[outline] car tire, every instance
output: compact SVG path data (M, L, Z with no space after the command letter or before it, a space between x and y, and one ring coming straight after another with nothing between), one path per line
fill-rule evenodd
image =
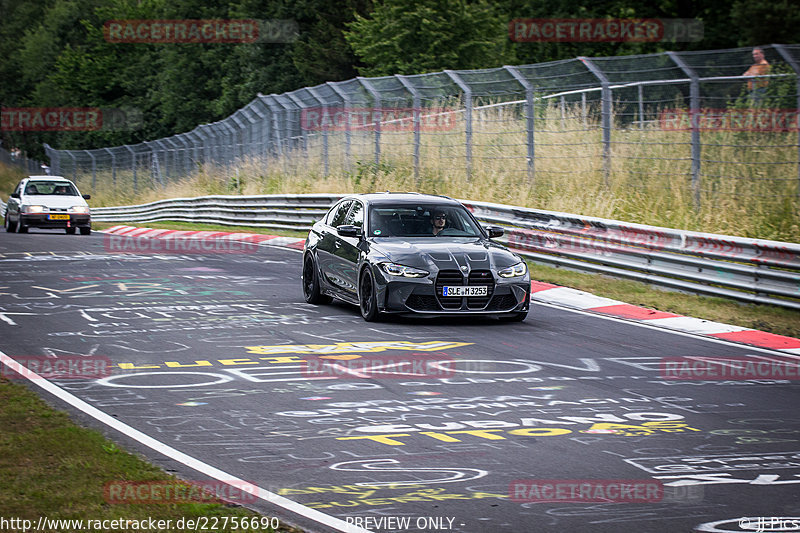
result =
M24 225L21 219L17 221L16 228L17 233L28 233L28 226Z
M5 231L9 233L12 233L16 231L16 228L17 224L10 221L10 217L6 214L5 218L4 219L4 223Z
M83 235L90 235L91 233L91 227L81 227L80 230L80 234Z
M305 301L310 304L326 304L331 302L331 298L321 293L318 271L314 260L312 254L307 254L304 259L302 280L303 286L303 292Z
M375 289L375 284L373 275L370 269L367 268L363 270L359 283L358 295L360 312L364 320L368 322L379 321L379 314Z
M65 229L66 233L66 234L73 235L76 233L76 228L74 227L69 227Z

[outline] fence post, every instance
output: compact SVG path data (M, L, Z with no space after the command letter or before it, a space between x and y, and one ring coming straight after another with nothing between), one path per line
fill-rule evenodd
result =
M306 164L306 168L308 168L308 130L304 121L304 112L306 107L303 101L293 93L285 93L287 96L300 112L299 119L300 128L302 137L302 141L301 145L303 152L303 156Z
M412 94L413 101L412 105L413 109L414 148L413 157L413 164L415 183L418 187L419 183L420 157L420 123L421 99L418 90L402 75L394 75L408 91Z
M115 193L116 191L116 158L114 152L108 148L103 149L109 154L111 158L112 176L112 185Z
M164 144L165 139L161 139L153 141L161 150L162 156L161 160L157 160L159 167L159 180L162 186L165 186L164 176L168 176L168 165L167 150ZM161 168L163 160L163 173Z
M462 78L454 71L447 70L443 71L455 82L464 93L465 97L465 149L466 169L467 181L471 181L472 173L472 149L473 119L472 115L473 105L472 91L468 84L464 82Z
M92 164L91 169L92 167L92 193L96 194L96 160L93 154L88 149L83 151L90 157Z
M781 56L790 66L796 74L796 108L799 114L800 112L800 65L794 58L785 48L783 44L773 44L772 46L778 51ZM798 180L797 195L800 199L800 131L798 131L797 141L798 159L797 169L798 175Z
M605 185L609 186L611 147L612 109L612 97L609 80L601 70L588 58L580 55L578 58L601 83L601 120L603 151L603 168Z
M374 102L372 117L376 116L375 110L380 117L382 101L380 94L368 80L362 77L357 77L358 80L367 91L372 95ZM380 164L381 148L381 120L375 120L374 125L374 157L375 171L377 172Z
M57 150L55 150L46 143L45 142L44 146L46 154L50 160L50 166L52 171L54 175L61 175L60 160L60 152Z
M352 107L350 96L339 88L337 83L327 82L326 84L341 98L345 106L345 114L346 118L345 127L345 167L348 172L351 170L351 138L350 115Z
M324 168L323 175L327 177L329 174L329 133L327 128L321 125L323 144L323 162ZM321 97L316 89L310 87L306 89L312 97L317 100L322 107L322 112L324 116L328 116L328 104L323 97Z
M533 87L529 81L513 66L503 66L507 70L524 89L526 97L526 129L527 137L526 141L527 149L527 160L528 176L531 188L534 186L535 174L535 146L534 139L535 124L534 101L534 94Z
M690 109L689 113L691 126L691 162L692 184L694 202L696 210L700 208L700 186L701 154L700 133L697 121L700 108L699 79L694 70L683 61L684 60L673 51L665 52L672 60L690 79Z
M136 193L138 184L137 175L136 157L136 153L131 146L127 145L122 145L127 149L128 149L131 154L131 159L132 163L131 164L133 175L133 187L134 193Z
M77 159L74 154L71 150L67 150L67 154L73 159L73 182L77 182Z
M638 90L638 101L639 117L640 129L644 129L644 113L643 90L643 86L644 85L640 84L637 86Z

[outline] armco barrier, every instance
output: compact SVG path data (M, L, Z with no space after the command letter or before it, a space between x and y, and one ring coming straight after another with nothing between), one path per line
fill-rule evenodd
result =
M675 289L791 308L800 309L800 244L686 231L570 214L481 202L461 200L481 222L505 226L506 234L498 240L532 260L580 270L625 277ZM92 209L93 220L108 222L140 222L171 220L284 229L307 230L342 195L309 194L305 195L215 196L164 200L142 205Z

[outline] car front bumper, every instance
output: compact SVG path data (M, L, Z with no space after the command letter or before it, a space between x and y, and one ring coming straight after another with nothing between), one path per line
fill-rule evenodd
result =
M492 314L501 315L528 311L530 300L530 281L528 275L512 281L500 280L493 280L489 287L489 295L480 297L443 297L437 294L437 278L405 279L387 275L377 268L375 273L378 305L381 312L390 313L413 313L443 315L460 315L464 314L485 315ZM464 285L470 285L467 280Z
M20 222L27 227L44 228L51 228L84 227L91 227L91 219L89 214L43 213L37 213L35 214L20 214ZM58 219L50 219L50 215L67 216L70 218Z

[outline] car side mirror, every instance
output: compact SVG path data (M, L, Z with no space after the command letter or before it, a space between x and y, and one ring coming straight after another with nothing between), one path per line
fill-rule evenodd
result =
M489 238L495 238L500 237L504 235L504 228L497 226L488 226L484 229L486 229L489 235Z
M89 200L91 199L91 195L89 194L83 194L82 196L85 200Z
M10 197L13 198L19 199L20 197L19 193L15 192L11 194Z
M360 227L352 225L341 225L337 227L337 232L339 236L356 238L361 237L362 233Z

